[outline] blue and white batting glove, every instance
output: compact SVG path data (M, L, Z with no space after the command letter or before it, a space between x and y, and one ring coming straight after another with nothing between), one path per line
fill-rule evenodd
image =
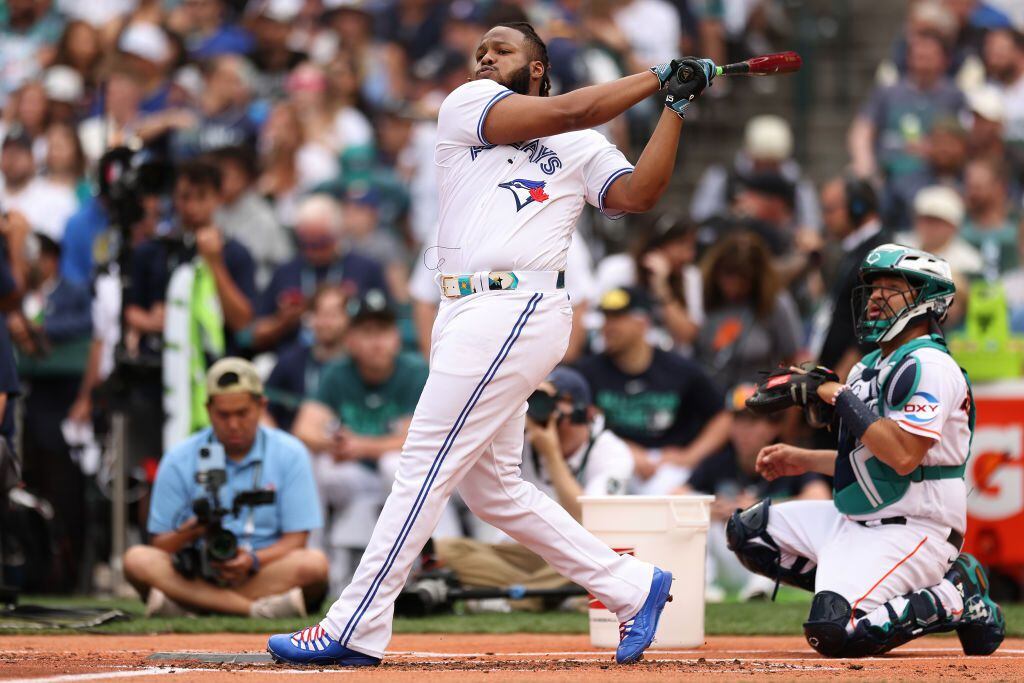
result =
M705 88L710 86L716 74L717 67L711 59L687 57L681 60L675 76L669 79L665 101L665 105L681 117L685 117L685 111L689 104L701 94Z
M664 89L667 83L677 70L682 60L674 59L667 63L651 66L649 70L657 76L659 80L659 90Z

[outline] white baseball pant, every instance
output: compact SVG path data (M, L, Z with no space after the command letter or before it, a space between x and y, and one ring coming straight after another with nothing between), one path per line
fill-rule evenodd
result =
M890 599L939 584L959 551L946 540L950 529L924 519L909 519L906 525L863 526L839 512L832 501L793 501L771 506L767 529L780 548L782 566L789 567L799 555L817 564L815 592L832 591L841 595L857 610L869 613Z
M448 499L456 487L472 512L540 555L558 571L594 594L623 621L635 615L648 595L654 567L627 555L620 556L584 529L555 502L521 479L519 468L523 443L526 399L561 359L568 344L572 313L565 291L546 292L494 291L443 302L433 328L430 373L411 423L394 485L352 581L321 622L322 627L345 647L381 658L391 636L394 600L404 585L410 567L433 530Z

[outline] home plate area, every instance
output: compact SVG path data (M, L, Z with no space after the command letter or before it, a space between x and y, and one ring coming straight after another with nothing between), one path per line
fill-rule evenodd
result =
M382 666L370 669L302 668L273 664L264 652L265 636L244 634L180 635L126 636L17 636L0 640L0 680L63 682L124 679L160 676L182 681L253 680L278 680L282 677L324 673L350 680L402 681L473 680L510 681L579 681L682 680L702 678L734 679L749 676L817 680L841 676L874 680L934 679L940 676L981 680L1024 680L1024 639L1008 639L995 655L988 657L964 657L955 638L926 638L884 657L855 660L829 660L816 655L800 637L710 637L702 648L691 650L649 650L643 662L630 666L615 666L611 653L591 649L587 636L530 634L484 635L462 634L397 635Z

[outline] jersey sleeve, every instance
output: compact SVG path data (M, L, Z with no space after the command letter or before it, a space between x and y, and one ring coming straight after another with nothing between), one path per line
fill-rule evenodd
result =
M487 115L495 104L505 98L512 95L513 91L489 79L479 79L465 84L457 88L445 98L439 110L435 154L435 160L439 165L446 166L454 153L467 147L482 146L490 146L484 135L484 126Z
M947 362L930 354L916 352L893 369L893 375L887 383L885 400L887 417L893 420L902 430L940 442L945 421L956 411L963 409L966 396L966 385L962 373L951 359Z
M634 167L617 148L599 133L592 131L586 142L591 146L591 153L583 168L586 202L598 208L607 218L618 219L626 215L625 211L606 210L605 201L608 192L614 182L623 176L633 172Z

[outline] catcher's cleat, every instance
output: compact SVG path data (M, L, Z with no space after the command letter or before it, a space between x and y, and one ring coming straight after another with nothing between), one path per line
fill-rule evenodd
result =
M655 568L648 597L635 616L625 622L620 623L620 641L616 654L616 663L621 664L635 663L641 659L646 648L650 646L654 639L660 617L666 603L672 600L670 593L672 578L672 573Z
M989 597L989 584L987 575L975 557L966 553L961 553L945 576L959 591L963 599L963 612L957 626L956 631L965 654L970 655L989 655L996 651L1005 637L1005 622L1001 607Z
M272 635L268 641L267 651L276 663L282 663L308 665L345 666L359 667L380 665L380 659L355 651L343 646L326 632L318 623L294 633Z

